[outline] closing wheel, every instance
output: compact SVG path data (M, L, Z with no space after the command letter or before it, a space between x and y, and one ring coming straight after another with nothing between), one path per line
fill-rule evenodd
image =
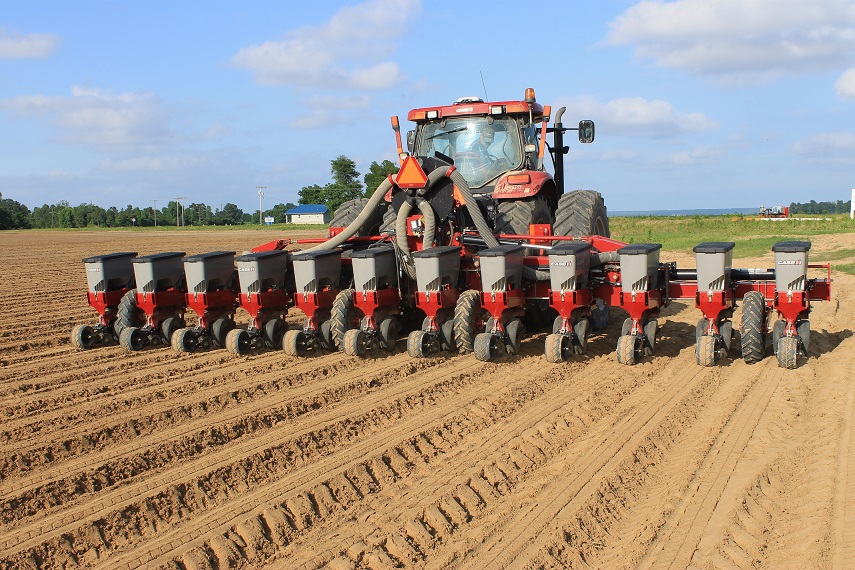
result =
M410 356L414 358L424 358L430 354L431 336L428 332L421 330L417 330L412 332L408 335L407 342L407 351Z
M287 328L286 324L282 319L275 317L266 322L263 327L263 337L265 344L268 348L279 348L282 344L282 338Z
M635 348L636 340L636 335L623 335L619 337L616 350L617 354L618 362L622 364L635 365L637 357Z
M633 325L633 320L630 318L626 318L622 324L621 329L621 336L625 336L629 335Z
M560 315L554 319L552 327L552 333L555 334L560 332L563 324L563 319Z
M362 356L365 352L365 339L366 333L359 329L351 329L345 333L343 343L343 351L350 356Z
M772 347L775 354L777 354L779 344L779 340L784 336L786 328L786 321L779 319L774 322L772 330Z
M587 346L590 325L590 321L586 318L582 318L573 327L575 335L575 342L573 349L576 354L585 354Z
M809 352L810 332L810 322L807 320L801 320L796 322L796 328L800 343L800 351L803 356L807 357Z
M798 367L799 345L799 339L794 337L782 337L779 341L776 353L778 361L780 367L788 369L794 369Z
M455 306L453 332L454 330L454 341L459 352L464 353L473 352L476 334L484 331L484 325L490 314L480 306L480 292L475 290L467 290L460 294Z
M136 293L136 289L131 289L124 294L117 308L117 315L113 325L115 333L120 336L123 329L129 326L140 328L146 325L147 319L145 312L137 306Z
M643 329L645 337L643 349L644 356L651 356L655 354L656 337L658 326L658 322L655 318L644 324Z
M474 343L474 351L475 357L479 360L487 362L494 360L498 356L501 346L501 341L499 337L488 332L477 334Z
M307 350L306 335L302 330L294 330L293 329L285 332L282 338L282 348L285 353L290 356L304 356Z
M160 329L162 338L167 344L171 344L171 339L174 333L178 330L186 327L185 319L175 316L171 317L168 317L161 322Z
M722 356L728 356L732 343L732 321L726 320L719 323L719 334L721 335L724 345L721 352L723 352Z
M77 350L84 350L92 348L95 344L95 340L92 327L88 325L76 325L71 332L71 343Z
M226 337L229 331L233 330L235 327L234 321L228 317L222 317L215 320L211 326L211 336L215 344L220 347L225 347L226 343Z
M441 347L447 350L452 351L456 350L456 348L453 329L454 329L454 318L449 318L442 323L439 330Z
M378 334L381 346L390 352L394 352L396 342L400 329L399 323L397 317L387 317L380 322L378 328Z
M521 319L516 318L507 323L506 332L508 336L509 342L506 348L507 352L513 354L519 354L521 342L526 333L525 325Z
M705 318L701 318L698 322L696 326L696 344L701 337L705 335L708 330L708 320Z
M716 362L716 346L715 337L707 335L705 335L697 339L696 348L696 360L699 365L707 367L713 366Z
M332 339L331 330L331 324L329 320L324 320L317 329L317 338L320 343L320 347L325 350L334 351L336 347Z
M130 326L122 329L122 331L119 336L119 341L120 345L125 351L129 352L141 350L145 344L145 336L139 328Z
M547 336L545 342L544 353L547 361L553 363L560 363L566 361L572 356L573 350L572 339L567 335L554 333Z
M742 316L741 344L743 359L750 364L758 362L763 358L765 346L765 339L763 333L763 326L765 318L765 303L763 295L757 291L750 291L743 297Z
M192 352L199 347L199 343L193 328L187 327L177 331L172 335L171 345L174 351L179 354Z
M251 350L251 339L249 334L246 330L240 329L233 329L226 334L225 347L229 353L236 356L248 354Z

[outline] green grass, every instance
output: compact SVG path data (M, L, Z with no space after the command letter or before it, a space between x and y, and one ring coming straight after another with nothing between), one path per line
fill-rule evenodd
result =
M690 252L694 246L706 241L735 241L739 257L752 257L766 254L777 241L810 241L811 236L840 233L855 233L855 222L844 215L822 216L830 218L807 221L794 220L775 222L765 221L738 216L697 216L650 217L612 217L609 221L612 238L629 243L661 243L666 250L681 250ZM843 250L826 257L844 259L850 256Z
M855 275L855 263L847 263L843 264L837 264L833 266L833 269L839 271L852 275Z

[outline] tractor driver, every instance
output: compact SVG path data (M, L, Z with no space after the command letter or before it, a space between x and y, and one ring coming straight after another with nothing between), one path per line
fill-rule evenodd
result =
M494 127L487 125L482 130L479 138L474 141L470 147L470 151L476 153L482 164L487 165L492 164L496 159L495 157L489 154L488 149L493 143L495 134Z

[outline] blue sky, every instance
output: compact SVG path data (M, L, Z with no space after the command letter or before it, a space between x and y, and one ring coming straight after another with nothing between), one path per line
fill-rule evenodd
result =
M855 184L855 4L850 0L720 0L630 1L546 0L533 3L376 0L346 2L206 1L75 1L3 0L0 15L0 193L32 207L64 201L111 206L165 204L179 196L217 208L230 201L248 212L258 208L257 186L266 186L264 203L295 202L301 187L330 181L330 160L342 154L354 160L363 175L372 161L395 160L395 141L388 119L412 108L449 103L468 94L503 100L522 98L525 87L535 87L539 103L567 107L564 124L592 118L597 124L597 140L591 145L570 144L567 187L599 189L611 210L767 206L797 202L848 199Z

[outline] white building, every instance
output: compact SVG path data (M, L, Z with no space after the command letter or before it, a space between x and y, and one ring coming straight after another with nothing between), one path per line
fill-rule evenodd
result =
M323 205L309 204L305 205L301 205L286 211L286 223L315 224L328 224L330 220L330 215L327 206Z

